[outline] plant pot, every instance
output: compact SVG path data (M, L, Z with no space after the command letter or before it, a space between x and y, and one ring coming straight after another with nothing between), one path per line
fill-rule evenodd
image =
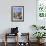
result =
M40 44L44 42L45 39L38 39L37 42L38 43Z
M37 43L40 43L40 39L37 39Z

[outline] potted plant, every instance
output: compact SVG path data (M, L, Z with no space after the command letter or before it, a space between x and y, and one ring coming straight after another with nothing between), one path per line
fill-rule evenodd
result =
M45 35L46 37L45 33L46 34L45 32L36 32L33 34L37 39L38 43L40 43L40 41Z

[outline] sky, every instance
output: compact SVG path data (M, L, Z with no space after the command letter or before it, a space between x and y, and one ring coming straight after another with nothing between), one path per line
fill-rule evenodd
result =
M23 7L14 7L13 11L14 9L14 12L19 13L17 12L22 12Z

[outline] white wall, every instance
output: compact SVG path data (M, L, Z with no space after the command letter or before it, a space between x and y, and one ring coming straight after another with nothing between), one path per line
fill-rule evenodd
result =
M35 1L33 0L26 0L28 1L24 0L10 0L12 1L8 0L1 0L0 3L0 30L1 30L11 27L9 28L18 26L20 30L18 31L25 32L29 32L30 31L29 28L31 25L32 24L36 24L36 0ZM16 5L20 6L24 6L24 22L11 22L11 6L16 6ZM0 31L1 34L3 31Z
M30 34L31 37L33 31L32 30L30 27L32 24L36 24L36 0L0 0L0 34L1 34L6 31L6 29L13 27L17 27L15 26L19 27L19 32L30 32L31 36ZM24 6L24 22L11 22L11 6Z

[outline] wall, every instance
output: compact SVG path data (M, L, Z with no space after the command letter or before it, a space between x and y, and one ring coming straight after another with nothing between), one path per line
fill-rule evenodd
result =
M30 36L32 36L32 32L33 32L30 26L33 24L36 24L36 0L10 0L12 1L8 0L0 0L0 34L4 34L2 33L6 32L6 30L12 27L17 27L15 26L19 27L19 32L26 32L24 33L29 32L30 32ZM11 22L11 6L24 6L24 22ZM8 31L7 30L7 32L8 32Z

